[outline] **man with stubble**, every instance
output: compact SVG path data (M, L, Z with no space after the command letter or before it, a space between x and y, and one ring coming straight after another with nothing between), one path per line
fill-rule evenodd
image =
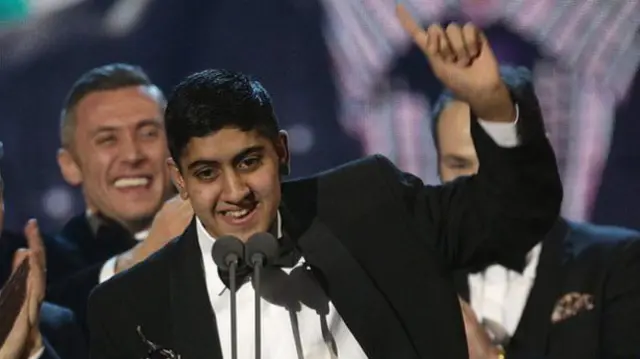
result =
M57 158L63 177L69 184L82 190L86 205L86 211L72 218L47 246L51 259L50 273L47 279L53 283L47 297L52 301L73 309L80 321L84 322L86 303L90 291L98 284L141 261L183 231L192 215L189 202L177 199L168 201L173 193L166 165L168 152L163 120L165 99L160 89L154 85L141 68L125 64L112 64L89 70L73 85L64 104L61 116L61 146Z

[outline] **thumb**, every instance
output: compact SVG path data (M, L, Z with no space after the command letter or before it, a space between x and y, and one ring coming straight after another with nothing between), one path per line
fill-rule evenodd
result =
M24 233L27 240L28 247L35 259L42 268L46 268L46 260L43 242L38 224L36 219L30 219L25 226Z
M24 262L22 261L28 260L29 254L29 250L24 248L20 248L15 252L13 256L12 267L12 273L16 271L19 266Z
M479 33L480 56L497 62L497 59L492 49L489 41L485 34L482 32Z

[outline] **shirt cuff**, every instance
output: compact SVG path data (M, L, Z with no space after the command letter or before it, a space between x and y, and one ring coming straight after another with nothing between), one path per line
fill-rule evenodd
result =
M517 123L519 119L519 109L518 104L515 104L515 109L516 115L514 121L510 123L496 122L492 122L478 119L478 122L485 131L494 141L498 146L506 148L512 148L518 146L520 143L517 131Z
M108 280L115 275L115 270L117 257L114 256L105 262L105 263L102 267L99 276L99 283L102 283Z
M28 359L38 359L42 357L44 353L45 349L44 345L42 348L32 355L31 356L30 355Z

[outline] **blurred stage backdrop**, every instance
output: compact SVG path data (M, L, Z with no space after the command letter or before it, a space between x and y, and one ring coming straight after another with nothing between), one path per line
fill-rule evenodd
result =
M84 210L80 191L64 184L54 159L59 145L58 128L60 106L72 82L88 68L112 62L127 62L143 66L155 82L168 92L184 76L202 69L216 67L238 70L257 76L271 93L283 127L291 133L294 176L308 175L369 153L381 153L390 157L397 165L422 177L427 183L438 183L429 123L430 105L441 89L424 59L395 21L393 0L0 0L0 141L4 142L5 155L0 164L6 183L7 228L20 229L28 218L36 216L46 231L56 231L72 215ZM565 187L564 214L570 218L640 228L640 82L637 78L640 61L640 0L402 0L425 23L470 19L484 28L501 61L531 68L551 139L557 152Z

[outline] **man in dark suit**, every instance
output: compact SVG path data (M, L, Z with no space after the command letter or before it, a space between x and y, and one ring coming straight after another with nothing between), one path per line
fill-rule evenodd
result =
M7 359L20 359L24 358L35 359L85 359L88 354L82 333L73 314L70 310L42 301L44 296L45 281L44 266L45 261L42 241L35 221L30 221L25 228L26 240L22 237L3 230L4 218L4 202L3 198L4 182L0 174L0 287L4 286L5 282L13 268L13 264L25 259L30 260L30 267L29 280L31 284L26 296L23 309L15 320L8 338L0 348L0 358ZM17 252L17 247L27 244L29 249ZM35 315L29 315L27 308L36 308ZM2 156L2 145L0 141L0 159ZM10 313L3 313L3 319Z
M45 240L50 264L48 275L49 284L48 300L72 309L81 323L85 323L86 305L90 291L99 283L108 280L113 274L123 270L140 261L184 230L192 214L189 206L177 200L167 204L161 219L152 226L153 220L172 193L166 162L168 154L162 114L165 103L163 95L140 68L125 64L112 64L92 69L79 78L70 90L61 115L61 148L58 154L58 162L64 178L70 185L82 187L87 209L69 221L55 238ZM178 212L183 210L186 214L181 217Z
M478 175L441 187L426 186L415 176L401 172L382 156L368 157L313 177L283 183L280 178L290 172L287 136L279 127L268 94L261 84L239 73L212 69L190 76L175 89L164 115L172 161L172 175L182 197L190 199L196 216L182 236L139 265L99 286L90 297L89 314L92 358L139 358L161 346L167 356L178 355L183 359L231 357L229 310L225 275L217 269L210 255L215 238L231 234L246 242L253 234L268 231L279 238L281 255L276 262L291 282L276 293L286 295L285 306L262 291L263 356L283 359L305 357L386 358L467 358L463 323L450 269L520 258L535 243L534 237L547 232L558 214L562 193L554 156L546 137L533 92L513 93L499 80L497 62L487 42L473 25L420 28L401 6L398 17L428 56L432 67L443 83L473 103L471 111L481 119L470 125L482 158L491 159ZM238 358L253 358L253 286L244 283L238 291ZM276 285L265 277L262 289ZM312 286L316 291L308 298L304 294Z
M469 337L480 336L488 331L493 343L507 347L507 358L599 358L638 357L640 351L640 234L632 230L573 222L559 217L554 227L516 266L505 266L497 263L456 273L456 281L460 295L468 303L462 303L467 311L467 329L474 328L481 331L469 331ZM468 105L456 99L452 93L444 92L434 108L433 133L439 156L439 172L443 183L476 173L486 165L477 152L478 148L468 130L469 124ZM504 66L501 70L502 79L513 89L531 87L531 75L527 69ZM474 315L483 326L473 324Z

